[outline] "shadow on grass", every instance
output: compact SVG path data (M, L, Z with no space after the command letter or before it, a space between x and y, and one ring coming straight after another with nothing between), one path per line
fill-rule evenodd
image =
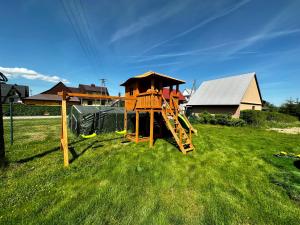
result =
M296 160L295 162L294 160L294 166L298 169L300 169L300 160Z
M121 139L123 139L123 137L116 137L118 138L113 138L101 140L96 140L91 143L84 148L80 153L77 153L74 147L69 147L69 150L72 155L73 158L68 162L72 163L73 162L85 153L88 149L93 148L91 149L95 149L105 146L102 144L94 145L97 143L105 142Z
M42 158L43 157L60 149L60 147L56 147L54 148L53 148L44 152L40 153L30 157L16 161L14 162L17 163L25 163L33 160L38 158ZM72 145L83 141L86 139L80 139L82 140L78 140L70 143L69 145Z
M7 168L8 166L9 168L9 160L8 162L7 158L2 158L4 159L0 159L0 169L3 170Z
M123 139L123 137L116 137L118 138L113 138L101 140L96 140L91 143L87 146L79 153L76 152L75 149L74 145L81 142L88 140L89 139L82 139L69 143L69 150L73 157L70 161L70 163L71 163L86 152L89 148L93 147L93 149L96 149L105 146L101 144L94 146L94 144L102 142L106 142L121 139ZM27 158L16 161L13 163L25 163L31 161L35 159L41 158L56 151L60 150L60 147L57 147L53 148L44 152L37 154Z

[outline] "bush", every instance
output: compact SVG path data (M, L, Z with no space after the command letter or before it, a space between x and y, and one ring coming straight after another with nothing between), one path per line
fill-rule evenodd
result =
M296 117L289 115L276 112L261 111L253 110L243 110L242 112L241 110L240 118L244 120L247 124L255 126L261 126L265 125L268 122L287 123L293 123L299 120Z
M13 115L16 116L36 116L51 115L49 116L61 115L61 107L59 106L39 106L31 105L17 104L13 104ZM4 104L3 107L3 112L4 116L9 116L10 114L9 108L9 104ZM67 113L69 113L70 107L67 108Z
M230 121L230 125L228 126L233 126L237 127L241 126L245 126L246 124L244 120L237 118L232 118Z
M189 118L190 122L193 123L210 124L217 125L215 124L230 126L243 126L246 124L245 121L244 121L240 119L232 118L231 115L227 114L217 114L213 115L206 112L204 112L197 115L191 115Z
M230 115L224 114L215 114L216 123L222 125L230 125L231 117Z

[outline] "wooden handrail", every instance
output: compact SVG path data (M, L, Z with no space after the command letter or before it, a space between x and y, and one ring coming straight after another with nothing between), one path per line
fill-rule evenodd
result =
M150 91L152 92L147 92L139 93L137 96L137 97L141 96L154 95L160 95L160 94L154 91L155 92Z

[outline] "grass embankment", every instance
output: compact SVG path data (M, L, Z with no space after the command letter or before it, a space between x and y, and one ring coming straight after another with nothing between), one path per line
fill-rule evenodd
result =
M13 147L7 146L7 156L10 162L9 168L1 172L0 195L0 224L179 224L299 224L300 213L299 196L300 170L295 167L300 165L292 159L275 158L272 154L282 151L300 153L300 135L290 135L246 127L238 128L207 125L197 125L199 136L193 140L197 150L184 157L176 148L165 140L157 140L153 149L148 149L148 143L124 143L114 134L101 135L93 139L81 141L71 135L70 142L75 151L70 156L72 162L68 169L64 169L62 154L58 149L59 137L59 119L51 120L33 120L15 121L15 143ZM5 124L6 140L9 140L8 124Z

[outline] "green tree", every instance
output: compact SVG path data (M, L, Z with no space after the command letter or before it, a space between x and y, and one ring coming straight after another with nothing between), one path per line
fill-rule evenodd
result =
M285 102L285 103L280 106L279 111L279 112L291 115L298 117L299 121L300 119L300 103L298 97L296 100L290 99Z

